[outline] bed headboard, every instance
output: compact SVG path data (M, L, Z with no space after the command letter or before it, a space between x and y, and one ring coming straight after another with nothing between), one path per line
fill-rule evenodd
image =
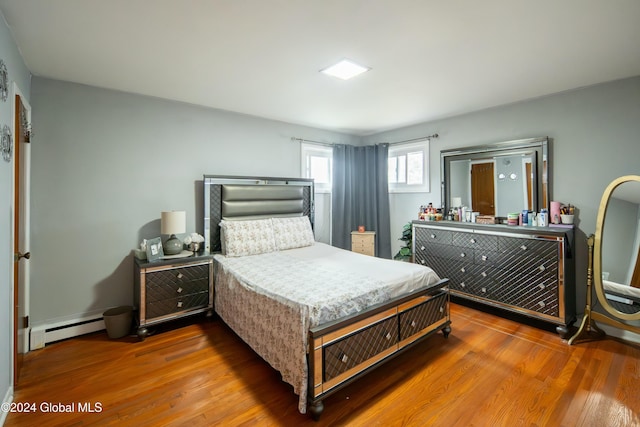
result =
M294 178L239 177L228 176L204 175L203 183L204 191L204 224L205 252L215 252L221 250L219 222L223 219L250 219L293 216L308 216L313 228L314 218L314 192L312 179Z

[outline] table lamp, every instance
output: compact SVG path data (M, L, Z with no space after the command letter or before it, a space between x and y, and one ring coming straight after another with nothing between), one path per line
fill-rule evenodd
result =
M181 253L183 246L183 242L175 236L177 235L175 234L186 233L186 211L163 211L161 214L161 234L166 234L171 236L163 243L163 250L165 255L173 255Z

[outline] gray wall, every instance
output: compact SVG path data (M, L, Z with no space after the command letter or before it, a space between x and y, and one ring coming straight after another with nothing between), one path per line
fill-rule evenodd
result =
M0 341L0 399L4 400L10 398L12 387L11 373L13 369L12 360L13 320L13 272L12 268L13 262L13 227L12 223L13 211L13 159L9 164L0 158L0 197L2 208L0 212ZM0 14L0 57L4 62L8 72L9 84L9 96L6 102L0 102L0 129L6 124L13 129L12 114L14 99L14 82L28 102L30 98L30 82L31 76L19 52L2 14ZM0 425L7 414L0 412Z
M360 139L356 137L185 104L35 77L32 89L32 104L35 135L32 148L32 207L31 312L34 325L99 313L109 307L132 303L133 269L131 251L142 239L160 236L159 212L174 209L187 211L187 232L202 231L202 191L200 183L203 174L278 176L300 176L300 143L290 141L293 136L328 142L358 144Z
M391 236L400 236L402 225L416 217L419 205L431 202L436 206L441 206L440 179L440 150L533 137L548 136L552 139L551 199L576 205L578 209L576 218L577 232L576 247L578 312L583 310L585 299L587 257L586 236L594 232L599 202L605 187L616 177L628 174L640 174L640 76L544 97L529 101L480 111L460 116L420 124L378 134L365 138L367 144L385 141L399 141L437 133L441 136L430 141L431 188L429 193L391 195ZM400 242L392 238L392 253L398 250Z

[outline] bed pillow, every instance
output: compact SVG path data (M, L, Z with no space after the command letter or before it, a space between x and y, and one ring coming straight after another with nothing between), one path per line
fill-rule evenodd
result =
M309 246L314 244L314 236L308 216L301 217L272 218L275 237L275 242L277 250L283 250Z
M238 220L232 221L224 220L220 222L223 251L226 256L235 257L267 253L276 251L273 226L271 219L265 219L261 220Z

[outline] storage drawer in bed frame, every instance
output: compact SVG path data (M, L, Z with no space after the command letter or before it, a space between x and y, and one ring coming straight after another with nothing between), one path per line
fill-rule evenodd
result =
M317 328L311 329L309 340L310 396L311 404L324 398L328 393L336 390L380 363L423 338L440 330L447 336L450 330L449 304L449 295L446 278L435 286L418 291L369 311L366 316L361 315Z

